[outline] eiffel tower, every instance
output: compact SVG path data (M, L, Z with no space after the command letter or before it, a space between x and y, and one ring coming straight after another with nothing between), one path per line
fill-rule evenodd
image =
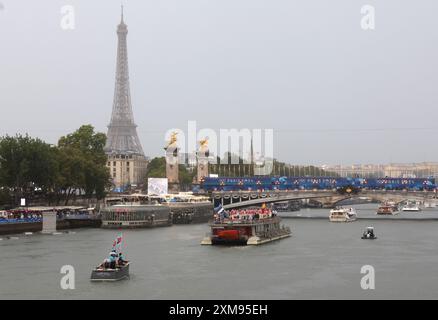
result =
M126 191L131 187L145 183L145 179L147 166L147 160L145 156L137 133L137 127L134 121L131 102L129 80L127 48L127 36L128 30L123 18L123 7L122 5L121 21L117 28L118 41L117 56L116 77L113 106L111 120L108 127L107 142L105 147L105 151L108 156L108 164L114 187L114 191Z
M144 155L143 150L137 132L137 127L134 121L132 109L130 93L127 46L127 36L128 30L123 18L123 6L122 8L121 21L117 28L118 42L116 76L113 106L112 112L111 121L108 127L107 142L104 150L109 154L125 154Z

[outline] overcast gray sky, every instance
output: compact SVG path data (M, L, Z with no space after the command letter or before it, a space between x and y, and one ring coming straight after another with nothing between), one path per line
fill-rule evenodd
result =
M128 46L132 102L140 138L147 156L162 155L165 131L174 126L185 130L188 120L196 120L199 128L273 128L275 132L275 156L281 160L299 164L333 164L438 161L438 89L438 18L438 1L362 0L125 0L125 21L129 27ZM104 133L110 119L113 97L117 40L116 27L120 19L120 0L0 0L0 134L28 133L55 144L58 138L89 122ZM370 32L360 29L361 7L367 4L374 5L376 10L376 29ZM77 28L66 31L60 27L62 5L74 5Z

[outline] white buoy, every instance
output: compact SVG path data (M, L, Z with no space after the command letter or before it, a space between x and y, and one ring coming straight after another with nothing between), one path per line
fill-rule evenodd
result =
M33 233L31 232L25 232L24 234L27 236L33 235Z

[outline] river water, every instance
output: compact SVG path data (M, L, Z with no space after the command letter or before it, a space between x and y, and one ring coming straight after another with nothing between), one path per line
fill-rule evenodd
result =
M327 219L286 219L282 221L291 227L294 236L276 242L254 247L233 247L201 246L200 241L208 231L208 226L204 224L175 226L165 228L124 231L127 258L132 260L131 279L115 283L90 283L89 278L92 267L100 262L109 251L116 235L116 231L97 229L82 229L70 234L19 236L19 240L0 240L0 299L327 299L379 299L384 298L407 299L438 299L438 221L424 220L364 220L343 224L330 223ZM75 270L75 290L62 290L60 284L61 276L60 270L63 265L72 265ZM361 268L365 265L372 265L375 271L375 290L365 290L361 289ZM299 212L285 215L328 217L328 209L304 209ZM375 217L376 205L356 206L359 217ZM363 230L369 225L373 225L379 238L374 241L360 239ZM438 211L428 210L421 213L402 213L400 217L438 217Z

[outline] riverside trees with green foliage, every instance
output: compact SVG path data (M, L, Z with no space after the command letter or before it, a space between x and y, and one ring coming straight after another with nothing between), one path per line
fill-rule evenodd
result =
M7 136L0 139L0 186L5 190L9 190L12 194L14 198L14 202L17 203L19 198L32 196L36 189L44 193L49 192L53 187L57 178L58 166L56 159L57 149L39 139L35 139L28 136L17 135L16 137Z
M39 139L20 135L13 137L7 136L0 138L0 188L3 193L0 201L7 199L4 195L5 191L10 193L13 204L18 204L19 198L24 197L30 199L37 197L43 198L50 202L54 201L59 203L63 200L66 205L74 194L83 194L88 198L96 197L98 199L103 199L110 184L110 178L106 163L107 159L104 150L106 136L102 133L96 133L91 125L84 125L75 132L60 138L57 146L50 145Z
M148 165L146 180L146 182L148 178L166 178L166 162L165 157L156 157L151 160ZM189 170L186 165L180 164L179 167L179 181L182 186L188 186L192 184L193 180L196 175L196 168L193 168L193 170Z
M96 133L91 125L84 125L73 133L59 139L58 147L59 178L57 188L59 194L60 190L64 196L67 204L72 195L79 192L83 192L88 199L95 197L100 200L105 197L107 189L111 186L110 181L110 174L106 166L107 158L104 149L106 142L106 135L102 133Z

